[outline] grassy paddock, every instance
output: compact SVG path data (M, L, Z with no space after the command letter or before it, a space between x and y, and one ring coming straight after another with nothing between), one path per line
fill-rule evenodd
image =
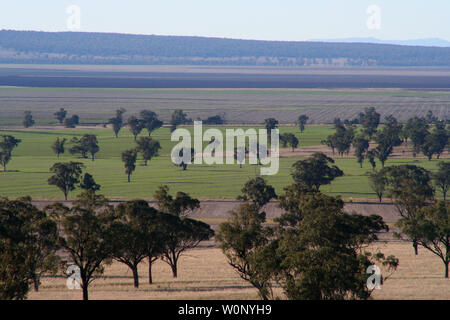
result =
M1 131L0 134L11 134L22 140L7 168L8 172L0 172L0 195L11 197L30 195L34 198L47 199L62 199L62 193L56 188L47 184L47 180L50 176L49 169L56 161L81 161L86 165L86 171L92 174L98 183L102 185L101 192L110 198L132 198L136 197L151 198L157 187L162 184L167 184L173 192L183 190L198 198L235 198L246 181L260 173L260 167L246 164L242 169L237 165L190 165L186 171L174 166L168 156L175 142L170 142L170 133L168 128L161 128L151 135L162 144L161 156L151 160L147 167L143 166L143 161L139 158L136 170L132 176L132 182L128 184L120 156L122 151L135 146L132 136L128 129L122 129L119 138L115 138L111 129L83 129L39 130L35 129L11 131ZM355 159L336 159L336 163L345 173L344 177L336 179L331 185L323 187L323 191L333 195L340 195L346 198L376 198L367 181L367 172L371 170L367 162L360 168ZM94 162L89 159L80 159L67 152L57 160L50 147L57 137L65 137L69 140L75 136L80 136L86 133L96 134L99 140L100 150ZM296 127L280 127L281 132L297 132L302 146L316 145L333 130L328 126L311 126L300 136ZM275 186L277 192L282 192L283 187L292 183L290 172L292 164L300 159L292 158L280 158L280 169L277 175L267 177L268 182ZM387 161L387 165L411 163L423 166L434 171L439 161L420 159L392 159ZM74 191L69 197L74 197L78 191ZM222 127L223 131L228 127Z
M172 299L176 300L191 299L195 300L208 299L258 299L257 291L239 277L229 264L219 248L208 248L191 250L181 257L179 267L179 275L177 279L172 278L170 268L167 264L158 260L153 267L153 274L154 284L148 284L147 263L142 263L139 267L141 285L139 289L133 288L133 278L130 270L124 265L116 262L106 268L104 276L95 280L90 287L90 299ZM442 263L438 258L422 248L419 249L419 255L415 256L410 243L396 242L377 242L370 247L371 251L379 250L387 255L394 254L399 260L399 268L385 283L380 290L376 290L373 294L373 299L450 299L450 280L443 277L444 268ZM65 284L67 279L63 276L42 278L42 285L38 293L33 292L29 293L29 299L81 299L82 295L80 290L68 290ZM283 299L282 293L279 288L275 288L275 293Z

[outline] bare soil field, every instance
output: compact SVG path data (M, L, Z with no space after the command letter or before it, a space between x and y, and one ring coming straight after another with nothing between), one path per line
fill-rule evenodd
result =
M30 67L25 65L18 66L2 65L0 69L0 86L60 87L101 88L448 88L450 83L450 69L446 68L387 68L311 68L301 67L297 68L255 67L204 67L150 66L144 67L110 66L101 68L96 66L92 67L76 66L62 68L46 65Z
M190 216L195 218L208 219L214 218L217 219L225 219L230 218L229 211L237 209L242 202L230 200L209 200L201 201L201 206ZM381 215L386 223L396 222L399 217L395 207L390 203L366 202L351 202L353 203L346 202L344 209L348 212L356 212L360 214L367 215L376 214ZM284 211L279 207L279 203L275 201L272 201L265 205L263 210L266 212L267 219L274 219L280 216Z
M315 68L213 67L162 66L22 66L0 65L0 126L20 126L24 110L31 110L38 125L52 125L56 123L52 114L61 107L80 116L82 125L104 123L120 106L128 109L127 116L135 114L144 109L150 109L157 112L166 122L174 109L183 109L193 119L222 114L229 123L262 123L265 118L274 117L282 123L293 123L301 113L308 115L311 123L332 123L334 118L353 119L366 107L375 107L382 117L392 114L402 122L415 115L423 117L429 109L442 120L450 117L450 68Z
M391 226L389 232L379 233L379 240L394 240L393 233L394 229L392 226L400 217L394 206L388 202L384 202L380 203L373 199L368 199L364 201L350 202L345 202L344 210L349 213L356 213L364 215L380 215L383 219L385 223ZM237 210L239 206L242 202L234 200L202 200L200 203L200 208L195 210L189 217L197 219L209 224L213 230L217 232L221 223L226 221L230 216L230 211ZM273 220L279 217L284 211L280 208L278 201L272 201L265 205L263 209L266 213L267 222L269 225L274 223ZM41 209L53 202L42 200L40 201L33 201L34 205ZM214 239L203 242L202 246L216 246ZM111 201L111 204L116 205L123 200ZM71 205L70 201L62 202L67 205ZM149 205L157 207L153 201Z
M367 215L377 214L383 217L384 221L387 223L394 223L400 218L395 208L392 203L386 202L379 203L376 199L368 199L363 201L346 202L344 208L347 213L356 212L360 214ZM228 219L230 216L229 212L238 209L242 202L235 200L224 200L212 199L210 200L202 200L200 203L200 208L195 210L190 216L190 217L198 219L213 219L221 220ZM284 211L279 207L279 203L276 201L272 201L265 205L263 209L266 213L266 219L274 219L280 216ZM53 203L53 201L38 200L40 201L33 201L34 205L41 209L48 205ZM116 205L124 200L118 200L116 201L111 201L111 204ZM70 206L72 202L68 201L60 201L64 204ZM150 205L156 207L155 202L149 201Z
M218 299L236 299L241 300L258 298L256 290L240 278L229 264L219 248L203 248L189 251L180 259L179 276L176 280L171 275L170 267L165 263L159 260L154 264L153 271L154 284L150 285L147 279L148 274L146 262L140 265L140 289L134 289L131 271L124 265L116 262L106 267L105 274L94 281L90 288L90 299L128 299L132 300L159 299L187 300ZM373 299L450 299L450 280L443 277L444 266L439 259L420 247L418 256L414 256L411 244L402 242L377 242L369 248L372 252L378 250L388 255L392 254L399 258L400 263L397 271L385 282L380 290L376 290L373 294ZM49 276L42 279L42 284L39 292L32 292L28 295L30 300L48 299L52 300L57 299L64 300L81 299L81 290L67 290L65 276ZM283 299L281 289L276 287L274 291L276 295Z
M387 75L410 76L450 76L450 68L441 66L437 67L359 67L352 68L350 67L322 67L318 66L310 67L295 67L291 66L287 67L263 66L204 66L182 65L82 65L56 64L52 65L38 64L4 64L0 66L5 70L44 70L67 71L100 72L107 72L158 73L216 73L223 74L232 73L255 74L299 74L320 75L337 74L356 75L360 74L369 75Z

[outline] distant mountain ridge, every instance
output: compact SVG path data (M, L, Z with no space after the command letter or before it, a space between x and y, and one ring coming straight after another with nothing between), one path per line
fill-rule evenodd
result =
M400 45L413 46L418 46L441 47L450 47L450 41L438 38L425 38L421 39L401 40L382 40L371 37L367 38L348 38L326 39L311 39L307 41L320 42L347 43L363 43L386 44Z
M0 34L0 63L74 64L131 64L162 65L224 65L267 66L434 66L450 66L450 48L364 43L337 43L306 41L296 42L278 41L241 40L235 39L177 36L140 35L105 33L14 31L2 30Z

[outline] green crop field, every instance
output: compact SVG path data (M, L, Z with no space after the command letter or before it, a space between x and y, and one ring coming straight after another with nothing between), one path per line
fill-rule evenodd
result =
M134 140L131 133L128 129L124 128L120 131L118 139L114 137L113 129L46 129L0 130L0 134L11 135L23 140L14 152L14 155L19 156L39 157L44 156L53 156L51 145L57 138L66 138L68 141L74 137L80 137L84 134L96 134L99 141L100 150L96 157L106 159L115 157L120 158L121 152L135 146ZM279 128L280 134L288 132L295 133L300 141L300 146L305 146L320 145L321 141L328 135L334 133L333 126L307 126L307 129L300 135L298 127L290 126L283 126ZM160 142L161 146L160 155L169 155L172 148L176 143L170 141L170 132L169 128L163 127L153 132L152 137ZM229 126L215 127L213 128L219 128L224 135L226 129L232 129L241 128L245 130L250 127ZM61 159L72 158L67 152ZM187 126L186 128L193 134L193 126ZM209 126L203 126L203 132L213 127ZM253 126L250 128L261 129L264 127ZM146 136L145 129L140 136Z
M162 148L160 155L149 162L147 167L143 166L143 161L139 159L130 184L127 180L121 158L121 151L135 147L132 135L125 127L120 133L119 138L115 138L111 129L80 129L40 130L36 129L9 131L0 131L0 134L10 134L22 140L7 168L7 172L0 172L0 196L15 197L29 195L36 199L59 199L64 196L56 187L47 185L47 180L50 176L49 168L56 162L79 161L84 163L86 167L85 172L90 172L101 186L101 193L112 198L151 198L157 187L163 184L168 185L172 192L183 191L201 199L214 198L235 198L246 181L260 173L260 167L246 164L241 168L237 165L190 165L186 171L173 165L168 155L176 142L170 142L170 132L168 128L162 128L153 132L152 137L160 141ZM346 198L376 198L370 188L367 180L367 172L371 170L367 162L361 170L355 159L337 159L336 163L344 172L346 176L336 179L331 185L322 187L324 192ZM100 150L94 161L73 156L67 152L58 160L51 150L51 144L59 137L72 138L86 133L97 134ZM321 140L333 131L330 126L309 126L301 136L296 127L281 127L279 132L295 132L300 138L301 146L319 145ZM277 175L265 177L275 187L278 193L282 192L284 186L292 183L290 172L292 164L300 159L290 158L280 158L280 169ZM431 170L436 168L438 160L429 161L422 159L390 159L386 165L413 163ZM76 196L79 190L70 193L70 197ZM230 127L222 127L223 130Z

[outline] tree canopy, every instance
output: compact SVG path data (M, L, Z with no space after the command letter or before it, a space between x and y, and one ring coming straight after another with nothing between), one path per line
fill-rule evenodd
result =
M7 135L1 135L0 138L1 138L0 143L0 163L1 163L3 167L3 171L6 171L6 166L11 159L12 155L12 151L18 146L21 141L21 140L14 137L15 136Z
M42 273L56 273L60 259L55 253L59 249L58 242L58 233L57 224L44 212L36 208L32 203L29 197L10 200L6 198L0 198L0 299L25 299L32 282L36 291L38 290L40 282L40 277Z
M127 175L128 182L130 182L130 178L132 173L135 171L136 167L137 152L136 149L130 149L123 152L122 153L121 158L125 168L125 172Z
M333 164L334 160L322 153L318 152L313 154L311 157L305 160L299 160L292 165L291 174L295 182L302 184L308 188L314 190L319 190L320 186L328 184L336 178L343 175L343 171Z
M84 164L77 162L71 162L65 163L56 163L50 168L50 172L54 173L48 180L48 185L54 185L60 189L63 193L66 201L69 192L75 190L77 184L80 182L79 179L81 175Z

